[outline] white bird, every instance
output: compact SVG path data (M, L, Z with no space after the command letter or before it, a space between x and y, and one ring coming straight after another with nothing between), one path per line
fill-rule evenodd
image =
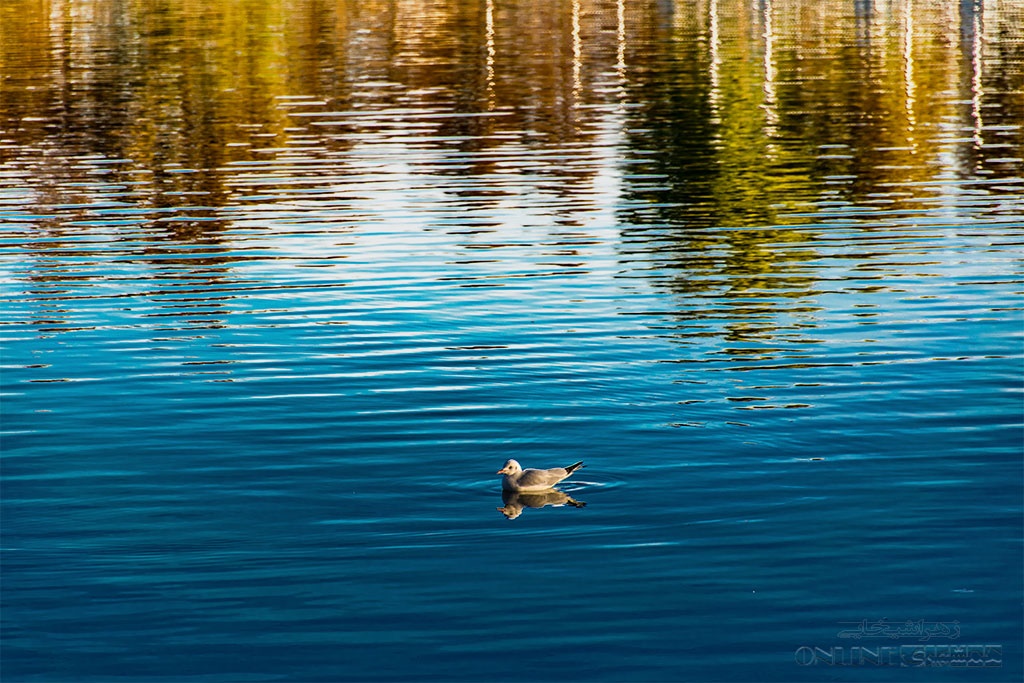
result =
M516 460L510 458L496 474L502 474L502 488L506 491L527 492L544 491L551 488L569 476L576 470L583 466L582 460L565 468L537 469L528 468L524 470Z

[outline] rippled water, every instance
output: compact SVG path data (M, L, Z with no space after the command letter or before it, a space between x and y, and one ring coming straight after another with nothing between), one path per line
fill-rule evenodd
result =
M1024 7L1018 2L617 2L613 0L318 3L313 0L137 3L12 0L0 8L0 268L3 286L2 661L3 681L750 680L1020 680L1022 653L1022 258L1024 239ZM503 500L496 471L508 457L536 467L587 464L560 488L572 498ZM897 654L887 665L850 659L859 646Z

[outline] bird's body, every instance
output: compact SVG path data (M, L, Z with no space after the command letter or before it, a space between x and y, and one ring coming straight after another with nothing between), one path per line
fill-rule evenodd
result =
M538 469L529 468L524 470L516 460L508 460L503 468L496 473L502 475L502 487L504 491L525 492L535 492L548 490L569 476L576 470L584 465L581 461L564 468Z

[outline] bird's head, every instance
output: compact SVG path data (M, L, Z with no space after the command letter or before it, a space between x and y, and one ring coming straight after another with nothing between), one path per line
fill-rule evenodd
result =
M509 459L502 468L495 473L500 474L513 475L521 472L522 469L519 463L513 459Z

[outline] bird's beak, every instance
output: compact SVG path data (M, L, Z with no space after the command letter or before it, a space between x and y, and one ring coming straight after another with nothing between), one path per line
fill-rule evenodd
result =
M505 468L502 469L497 471L496 474L507 474L507 469Z

